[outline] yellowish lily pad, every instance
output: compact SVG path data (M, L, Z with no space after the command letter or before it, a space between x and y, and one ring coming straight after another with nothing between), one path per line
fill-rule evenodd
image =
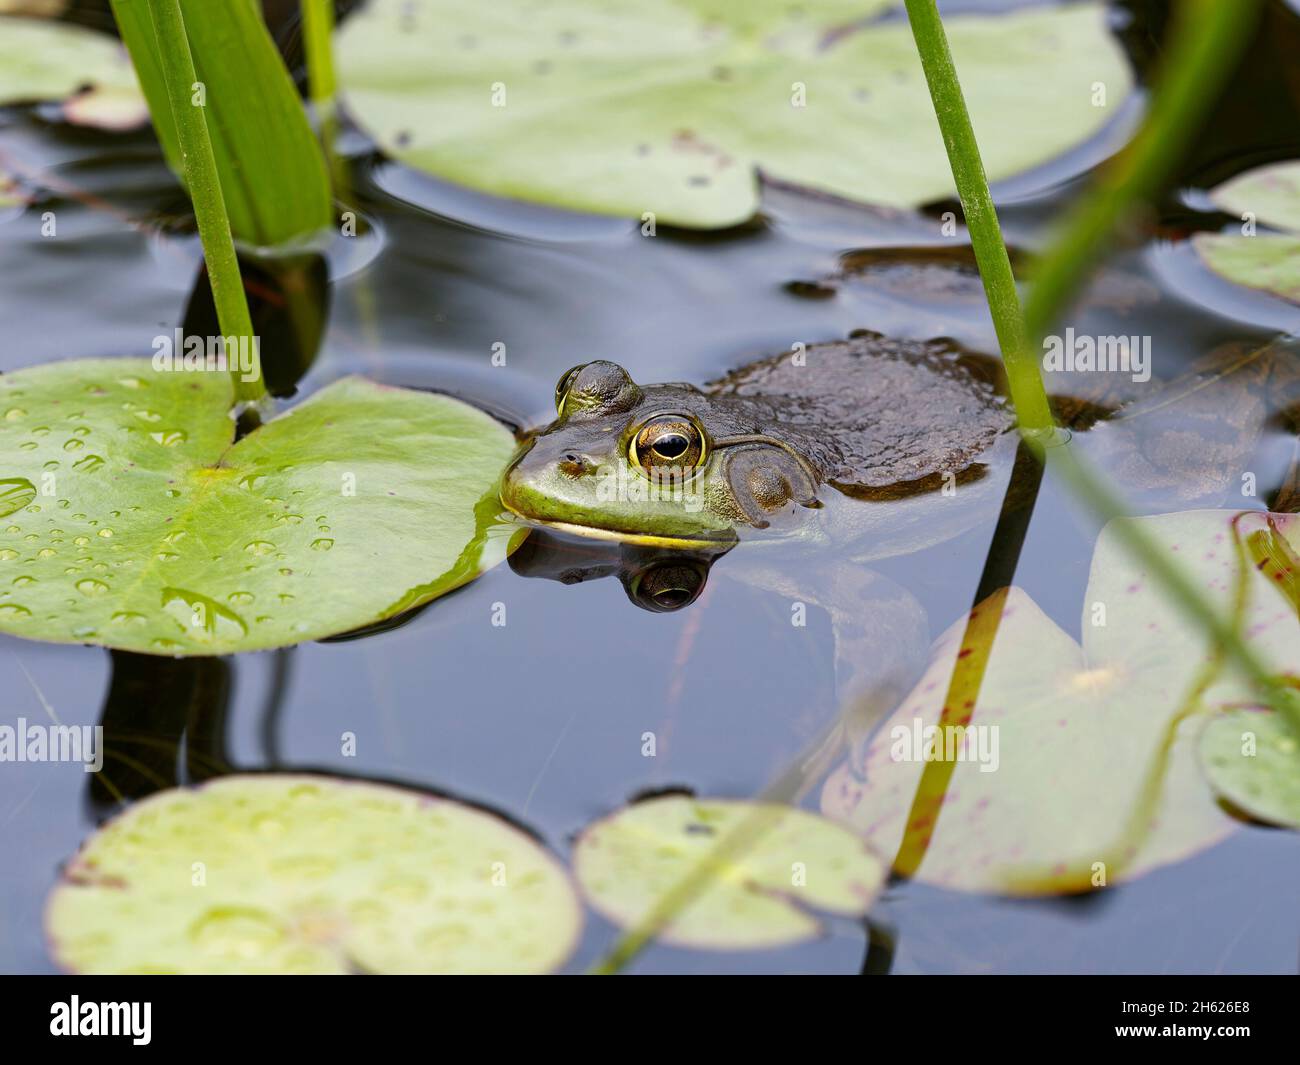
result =
M223 778L195 789L170 789L139 803L100 829L68 865L47 903L47 926L54 956L64 968L86 973L534 973L559 968L571 953L583 924L580 907L563 867L533 839L495 816L456 802L389 786L302 775L249 775Z

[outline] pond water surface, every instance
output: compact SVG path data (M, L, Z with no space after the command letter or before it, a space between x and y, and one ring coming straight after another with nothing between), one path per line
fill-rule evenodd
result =
M573 584L529 578L507 564L384 633L213 662L171 662L0 637L1 716L105 725L124 761L119 782L135 793L232 769L313 769L429 787L493 808L534 831L562 856L581 827L648 790L677 787L716 797L757 795L835 712L829 620L814 609L805 628L791 627L788 601L728 578L734 558L722 558L698 600L675 613L638 610L614 578ZM638 379L705 381L748 360L866 328L901 337L949 336L978 351L997 352L990 322L970 283L860 282L823 294L810 287L856 249L950 246L939 227L944 204L915 216L889 216L771 188L763 217L742 229L709 236L665 231L646 239L631 222L573 216L452 189L383 160L352 130L343 141L363 232L334 248L320 351L297 385L299 397L348 372L450 393L482 405L517 427L549 418L555 379L571 365L598 357L619 361ZM1249 826L1209 851L1092 899L1022 902L944 892L918 883L894 883L873 911L870 929L845 921L823 940L785 951L723 955L653 946L632 964L633 971L914 972L1295 971L1300 931L1300 849L1293 834ZM140 355L182 321L199 256L182 197L148 133L109 135L68 129L33 109L0 110L0 162L41 183L38 204L0 226L0 370L73 357ZM1141 243L1112 258L1113 288L1099 285L1081 319L1096 334L1152 334L1157 376L1168 379L1215 345L1297 328L1295 308L1229 288L1190 259L1183 239L1192 228L1218 229L1224 220L1180 188ZM114 806L76 766L7 764L0 774L0 971L52 972L41 928L41 907L62 863ZM1294 71L1288 88L1282 58L1300 35L1300 17L1276 4L1269 33L1185 168L1182 185L1192 191L1266 160L1300 155ZM1015 578L1066 631L1076 634L1096 525L1050 478L1041 490ZM953 541L875 567L918 597L938 634L971 606L993 530L985 525ZM1009 241L1033 248L1088 168L1122 140L1132 114L1074 156L996 190ZM1250 468L1260 475L1260 508L1286 472L1293 441L1266 433ZM1158 5L1129 8L1125 39L1144 70L1162 21ZM571 970L583 970L612 945L617 932L593 913ZM57 212L58 240L40 236L40 211ZM641 757L641 735L659 735L658 757ZM356 733L356 757L339 753L342 733ZM507 625L492 625L494 604L506 604ZM505 344L506 366L492 365L496 343Z

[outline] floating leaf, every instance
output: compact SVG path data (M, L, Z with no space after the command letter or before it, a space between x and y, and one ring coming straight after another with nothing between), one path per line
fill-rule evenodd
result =
M543 973L561 966L573 949L583 924L580 907L563 867L529 836L493 815L456 802L390 786L303 775L250 775L223 778L198 788L165 790L131 807L92 836L66 868L47 902L46 921L54 955L63 967L84 973Z
M217 654L273 647L331 635L395 615L465 583L504 558L506 530L496 525L496 481L513 448L513 436L489 416L456 400L346 377L233 444L231 378L226 372L156 372L148 359L115 359L54 363L0 377L0 482L35 486L23 505L0 519L0 631L42 640L90 643L156 654Z
M79 124L116 129L141 125L149 115L130 62L120 44L110 37L73 24L0 16L0 106L26 102L61 101L66 119Z
M1253 169L1235 177L1213 189L1210 194L1211 200L1226 212L1250 216L1259 223L1278 229L1300 231L1300 161L1290 161Z
M814 911L850 916L864 915L883 883L884 866L853 834L813 814L792 807L723 800L701 800L675 795L638 802L588 827L577 841L573 857L575 877L594 908L624 928L639 925L681 883L699 871L709 872L701 891L677 912L658 937L661 941L686 946L728 950L777 947L813 938L824 931ZM739 838L748 842L728 852L728 840Z
M261 17L260 5L248 3L214 3L210 0L182 0L181 5L199 84L183 91L205 110L224 201L234 238L257 246L276 247L315 236L331 224L333 217L329 179L324 159L297 92ZM112 0L113 11L147 97L157 134L174 173L182 174L179 144L147 0Z
M1260 821L1300 829L1300 746L1291 730L1271 711L1257 709L1232 711L1209 722L1202 736L1200 750L1205 771L1216 791L1239 809Z
M1300 303L1300 161L1292 161L1253 169L1211 190L1211 199L1225 211L1239 215L1251 224L1265 225L1284 232L1276 234L1253 232L1249 234L1198 234L1192 239L1193 247L1208 267L1229 281L1242 286L1266 292L1294 303Z
M1230 282L1274 295L1294 303L1300 303L1300 237L1262 234L1250 237L1221 234L1197 234L1193 239L1194 248L1209 268Z
M927 761L927 727L938 725L954 664L988 643L962 643L964 619L936 643L930 668L909 697L849 764L834 772L823 791L823 811L858 828L880 853L924 852L916 875L926 882L962 890L1028 895L1079 891L1135 876L1214 844L1236 825L1214 802L1197 765L1196 736L1209 712L1250 698L1252 688L1233 668L1211 669L1211 648L1204 635L1125 549L1113 522L1097 541L1082 619L1083 646L1056 625L1018 588L987 599L976 611L1002 611L974 708L966 704L972 692L959 687L947 724L981 730L951 734L959 757L945 786L917 788L928 765L930 785L940 778L942 761ZM1294 605L1278 594L1277 581L1250 561L1241 566L1234 541L1234 511L1194 511L1135 520L1180 564L1214 606L1230 617L1241 579L1248 594L1241 624L1256 652L1279 671L1300 672L1300 626ZM1258 548L1260 536L1298 537L1300 519L1252 512L1236 520L1247 553Z
M450 0L376 0L349 18L338 41L339 76L350 111L390 155L437 176L488 192L585 211L636 217L650 211L662 222L705 228L741 223L758 209L757 167L768 177L871 203L910 206L954 195L947 159L907 21L872 22L870 17L893 7L892 0L833 0L808 9L779 0L726 4L705 0L572 0L544 5L515 0L467 8ZM1049 160L1096 133L1131 90L1131 74L1098 4L990 15L959 15L944 19L990 177L1006 177ZM1105 85L1108 106L1094 106L1097 84Z

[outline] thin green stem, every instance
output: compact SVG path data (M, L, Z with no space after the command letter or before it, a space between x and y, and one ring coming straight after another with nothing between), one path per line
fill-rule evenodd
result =
M254 380L245 381L235 364L231 370L236 400L257 402L265 396L257 349L203 106L193 102L197 77L180 7L179 0L148 0L173 118L177 129L184 177L193 205L218 318L224 337L247 338L255 360Z
M1011 396L1023 431L1043 433L1054 425L1037 358L1028 341L1015 282L974 133L946 37L934 0L906 0L907 12L937 116L1005 364Z
M323 119L327 112L332 116L336 89L336 80L332 58L331 39L334 26L333 0L302 0L303 34L308 76L309 97Z

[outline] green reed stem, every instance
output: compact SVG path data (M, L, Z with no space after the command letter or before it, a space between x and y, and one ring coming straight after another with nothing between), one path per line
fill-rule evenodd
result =
M258 402L265 396L252 326L203 106L194 104L191 98L197 78L179 0L148 0L173 117L177 129L184 177L193 205L220 327L225 337L248 338L254 353L257 373L253 381L245 381L235 366L231 370L236 400Z
M334 27L334 15L333 0L302 0L303 35L308 77L309 97L323 117L326 112L333 113L336 90L336 80L332 56L331 40Z
M974 133L946 37L934 0L906 0L906 7L961 203L1006 369L1010 393L1022 430L1040 432L1051 429L1053 421L1037 358L1030 346L1013 274Z

